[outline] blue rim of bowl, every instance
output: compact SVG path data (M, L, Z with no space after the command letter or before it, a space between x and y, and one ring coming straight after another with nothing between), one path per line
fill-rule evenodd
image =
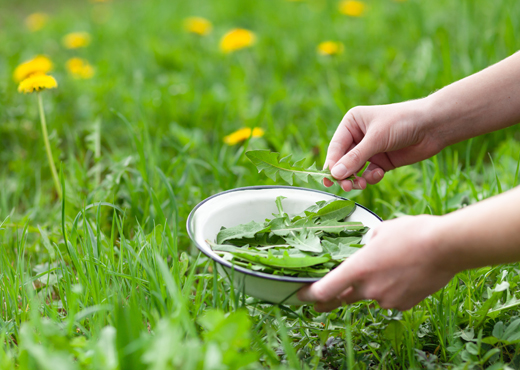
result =
M348 199L337 195L322 191L313 189L296 187L290 186L265 185L261 186L257 186L243 187L227 190L213 195L200 202L193 208L188 217L186 225L188 235L192 241L201 252L216 262L224 266L239 272L256 277L285 282L300 283L313 283L322 278L309 278L299 277L281 276L258 272L238 266L234 265L215 254L215 255L206 252L195 239L191 225L195 212L204 204L214 198L230 193L251 190L282 189L286 189L306 191L322 194L344 200L348 200ZM355 203L357 207L359 207L365 210L382 222L383 220L379 216L369 209L357 203Z

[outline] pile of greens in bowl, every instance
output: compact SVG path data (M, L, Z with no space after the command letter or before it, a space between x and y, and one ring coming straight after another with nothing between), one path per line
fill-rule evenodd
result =
M273 219L267 219L262 223L253 221L230 228L222 228L218 234L215 242L207 241L215 252L225 259L236 265L253 270L276 275L302 277L322 277L363 246L360 242L363 236L369 229L360 222L349 222L343 221L355 211L356 206L355 202L348 200L342 200L320 201L296 215L289 215L283 211L282 201L286 197L277 197L276 204L279 214L273 214Z

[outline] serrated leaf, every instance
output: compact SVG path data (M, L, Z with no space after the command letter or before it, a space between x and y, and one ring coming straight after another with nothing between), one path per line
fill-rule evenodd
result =
M368 229L360 222L340 222L351 214L355 207L355 203L347 200L320 201L306 209L296 217L290 216L284 212L282 204L284 197L278 197L275 202L278 210L278 214L273 214L273 220L266 219L264 223L252 222L227 229L223 228L217 237L217 243L207 242L222 258L239 266L276 275L321 277L336 267L349 256L356 252L362 245L358 244ZM288 162L291 158L284 158L281 162Z
M240 247L247 245L253 247L260 246L277 245L281 245L286 244L282 238L274 235L270 237L269 233L258 233L252 238L235 238L229 239L225 241L224 245L232 245Z
M338 234L344 231L356 231L363 230L365 226L360 222L348 222L328 221L317 224L308 218L297 220L296 222L286 225L283 219L279 218L275 218L270 222L268 231L275 235L282 236L286 236L292 233L297 232L312 231L313 233L324 232L331 234Z
M332 238L326 236L322 239L328 241L335 244L336 245L343 244L348 246L349 245L358 245L362 238L361 236L338 237L336 237Z
M302 251L317 253L322 253L323 249L321 245L320 238L313 233L307 231L307 232L298 233L295 235L286 237L285 240L292 246Z
M350 230L342 231L339 235L340 237L344 237L361 236L365 235L370 229L369 227L364 227L364 228L357 230Z
M298 161L291 165L290 160L290 155L281 159L279 153L271 152L268 150L253 150L246 152L246 155L253 163L257 168L259 172L263 171L270 178L276 182L277 174L285 181L291 185L293 184L293 175L304 182L308 182L310 177L317 181L321 181L326 178L334 182L335 180L331 175L329 170L317 170L315 164L311 165L308 169L302 166L303 160Z
M230 239L243 238L253 238L255 235L257 233L265 230L266 228L264 224L253 221L233 227L227 228L220 231L217 235L217 244L222 244L226 241Z
M324 238L321 243L325 251L331 255L332 259L339 261L343 261L345 259L349 257L359 250L360 246L358 242L362 239L358 237L359 238L337 238L340 239L353 239L352 242L343 243L338 241L338 242L331 238Z
M211 247L215 251L229 252L242 251L247 250L252 252L265 253L260 251L276 248L281 248L279 249L288 248L292 246L288 244L277 244L271 245L265 244L258 248L254 248L254 247L246 244L246 245L239 246L227 244L218 244L214 243L209 240L205 240Z

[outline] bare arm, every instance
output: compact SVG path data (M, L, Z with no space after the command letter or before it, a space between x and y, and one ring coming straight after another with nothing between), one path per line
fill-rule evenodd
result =
M500 62L464 79L450 85L438 91L427 98L427 110L432 112L430 117L432 128L445 146L467 139L504 128L520 122L520 53L516 53Z
M516 53L508 58L484 70L452 84L423 99L394 104L378 106L361 106L351 109L344 117L330 143L325 165L331 169L333 176L340 180L360 170L368 160L371 163L361 178L357 179L353 185L357 188L365 188L367 183L374 184L382 179L386 171L431 157L448 145L473 137L512 125L520 121L520 53ZM350 191L353 187L351 181L341 181L344 191ZM330 186L332 183L326 181L325 185Z
M441 217L439 228L442 233L437 236L437 244L441 250L441 254L449 254L450 258L446 260L447 264L452 263L455 270L460 271L466 269L520 261L520 186L505 193L485 200L447 215Z
M406 310L445 285L456 273L466 269L495 264L520 261L520 186L505 193L444 216L425 216L405 217L385 222L375 229L371 242L322 279L299 292L299 299L316 302L316 310L324 311L363 299L375 299L384 307ZM349 111L340 124L329 146L326 163L336 178L342 179L358 171L368 161L372 162L361 178L357 179L354 185L363 189L367 183L375 184L382 179L386 171L431 157L447 145L512 125L520 121L520 54L518 53L482 71L448 86L424 99L382 106L357 107ZM351 181L342 181L342 188L347 191L352 189Z

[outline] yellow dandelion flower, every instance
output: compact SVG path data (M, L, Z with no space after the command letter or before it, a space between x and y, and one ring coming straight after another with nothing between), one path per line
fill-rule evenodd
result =
M249 128L243 128L236 131L229 135L224 137L224 143L228 145L234 145L250 138L251 137L262 137L265 133L263 129L258 127L253 129Z
M208 35L212 30L212 23L206 19L201 17L189 17L184 20L184 27L185 31L203 36Z
M18 87L18 92L26 94L31 93L35 91L41 91L46 89L57 88L57 82L53 76L47 75L43 73L38 73L32 75L21 82Z
M75 57L70 59L66 63L66 67L68 71L74 78L79 79L91 79L94 75L94 70L92 66L85 60L80 58Z
M70 33L64 36L63 40L62 41L64 46L68 49L73 49L82 48L87 46L90 44L91 38L90 34L86 32L73 32L75 33Z
M53 65L50 59L45 56L39 55L34 58L19 65L15 70L13 74L14 79L16 82L20 82L32 75L38 73L47 73L53 69Z
M320 55L335 55L340 54L343 50L343 45L341 42L329 41L325 41L323 42L322 42L318 45L317 50Z
M244 48L252 46L256 42L256 37L254 33L245 29L237 28L230 31L223 36L220 42L220 48L224 53L228 53Z
M365 13L366 9L366 5L365 3L361 1L351 0L344 0L339 3L339 11L343 14L354 17L359 17L363 15Z
M46 13L38 12L37 13L33 13L26 17L24 21L25 25L31 32L35 32L40 30L45 26L47 22L49 17Z

